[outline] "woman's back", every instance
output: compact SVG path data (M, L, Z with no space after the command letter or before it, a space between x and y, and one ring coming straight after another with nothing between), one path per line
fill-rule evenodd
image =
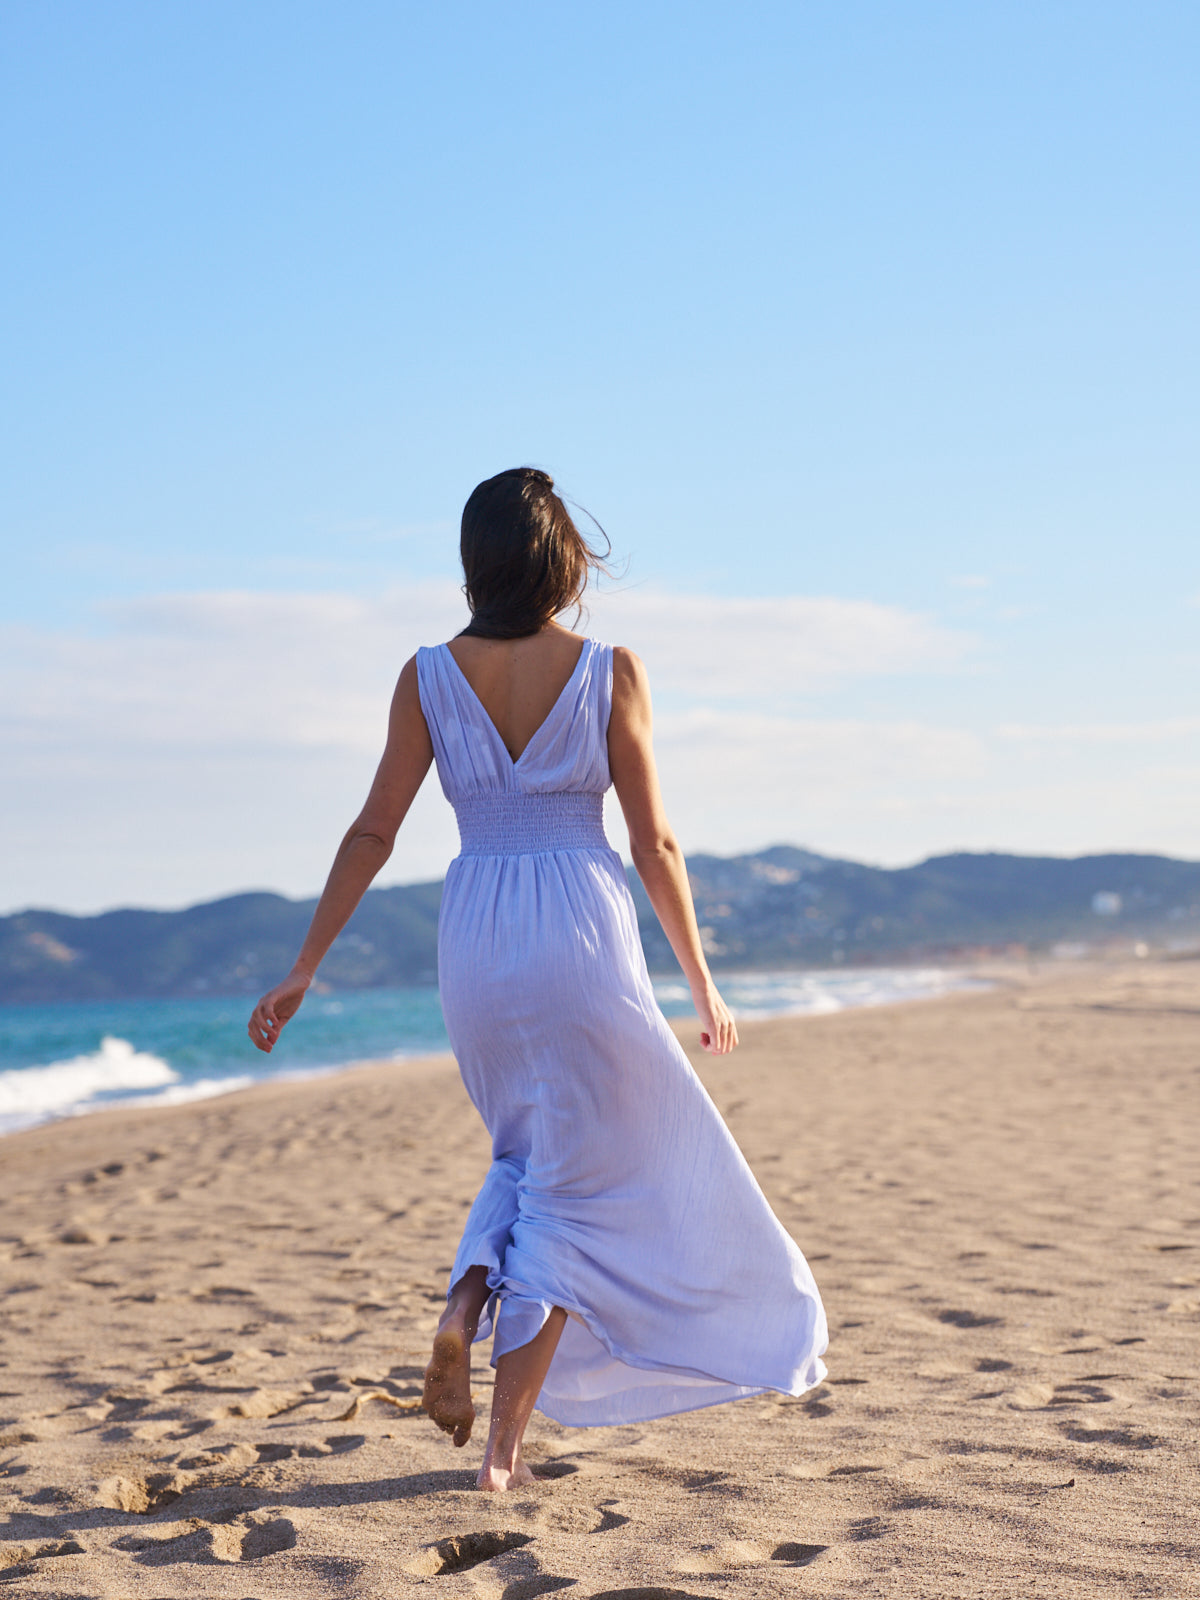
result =
M420 701L444 793L454 806L467 853L510 853L516 843L541 849L578 848L587 843L608 850L601 819L602 797L611 784L606 735L611 710L612 650L598 642L565 636L576 658L564 684L539 675L531 658L507 665L500 656L488 663L493 703L513 744L508 744L447 643L416 652ZM524 725L514 726L516 712Z
M534 635L510 640L459 635L446 646L515 764L553 710L575 670L587 640L553 624Z

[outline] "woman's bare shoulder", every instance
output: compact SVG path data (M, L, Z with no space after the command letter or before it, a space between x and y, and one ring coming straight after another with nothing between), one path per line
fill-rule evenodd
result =
M415 653L406 660L400 670L395 687L393 698L394 704L400 704L408 700L419 702L419 670L418 657Z
M649 698L649 679L644 663L634 651L625 646L612 646L613 700L616 705L630 705Z
M614 676L632 684L644 681L647 677L645 665L639 656L632 650L625 646L616 645L612 647L612 656Z

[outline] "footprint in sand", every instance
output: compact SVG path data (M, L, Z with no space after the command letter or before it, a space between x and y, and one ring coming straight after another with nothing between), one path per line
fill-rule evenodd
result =
M365 1434L339 1434L325 1437L322 1442L293 1444L272 1441L255 1444L236 1443L179 1460L167 1469L137 1477L114 1475L99 1482L95 1501L99 1506L149 1518L176 1504L188 1492L225 1488L242 1482L248 1470L297 1458L316 1458L340 1455L362 1447L367 1442Z
M746 1539L728 1538L715 1544L701 1546L692 1553L684 1555L673 1564L672 1570L683 1575L706 1576L724 1575L748 1567L764 1565L771 1557L768 1549L754 1541Z
M242 1468L255 1462L255 1449L244 1443L231 1443L221 1446L216 1446L195 1456L180 1459L174 1463L178 1470L193 1473L203 1472L215 1468Z
M580 1472L580 1467L574 1463L563 1460L530 1461L530 1467L536 1479L549 1481L562 1479Z
M48 1484L22 1498L27 1505L56 1505L64 1507L72 1507L76 1501L76 1495L72 1490L64 1486Z
M865 1541L884 1537L890 1531L885 1521L881 1517L873 1516L855 1520L851 1522L848 1529L849 1537L856 1541Z
M573 1578L539 1572L526 1576L518 1577L505 1584L499 1600L536 1600L540 1597L575 1586L577 1580ZM520 1561L520 1552L515 1560Z
M607 1590L588 1596L585 1600L717 1600L714 1596L672 1588L638 1586L637 1587Z
M970 1329L1001 1325L1005 1319L998 1316L975 1313L969 1310L947 1309L936 1313L937 1320L946 1325L964 1329Z
M796 1567L809 1565L828 1549L827 1545L793 1542L778 1544L772 1552L771 1559Z
M406 1565L405 1570L413 1576L424 1577L442 1576L466 1571L510 1551L519 1549L533 1542L533 1536L528 1534L490 1530L451 1536L426 1547Z
M1051 1386L1042 1384L1030 1384L1012 1391L1007 1403L1010 1409L1021 1411L1045 1410L1051 1407L1054 1397L1054 1392Z
M262 1420L286 1414L307 1404L312 1404L318 1398L310 1394L268 1389L261 1389L250 1392L242 1399L227 1407L219 1407L211 1414L214 1419L239 1418Z
M157 1396L123 1396L115 1394L104 1395L104 1402L110 1406L105 1420L113 1425L137 1420L146 1409L156 1403Z
M295 1525L287 1518L255 1513L245 1514L233 1513L227 1521L213 1522L164 1539L153 1539L133 1534L114 1541L114 1548L129 1552L138 1564L155 1567L182 1564L230 1564L261 1559L293 1548L297 1541Z
M721 1543L705 1547L685 1564L681 1563L673 1570L689 1575L707 1574L712 1578L728 1578L732 1573L756 1566L767 1568L771 1562L793 1568L806 1567L813 1564L831 1548L826 1544L801 1541L785 1541L768 1546L746 1539L728 1539ZM848 1532L852 1540L879 1537L889 1531L881 1518L864 1518L850 1525ZM646 1592L676 1593L656 1590Z
M1080 1424L1066 1423L1060 1428L1064 1435L1074 1442L1111 1444L1131 1449L1142 1450L1162 1448L1167 1444L1167 1440L1152 1434L1138 1433L1129 1428L1093 1429Z
M58 1242L67 1245L100 1246L109 1243L109 1233L83 1224L73 1224L58 1235Z
M117 1475L102 1480L98 1487L95 1501L98 1506L136 1515L151 1516L179 1501L189 1481L178 1472L152 1473L144 1478L129 1478Z
M719 1471L702 1471L677 1467L651 1457L625 1457L615 1458L618 1465L629 1467L652 1479L679 1487L688 1492L699 1492L719 1487L725 1494L741 1495L746 1492L742 1486L735 1483L729 1474Z
M0 1581L9 1581L18 1577L36 1575L37 1569L33 1564L59 1557L85 1554L84 1547L76 1540L70 1538L45 1541L35 1545L7 1545L0 1547Z
M799 1403L807 1417L819 1418L833 1414L835 1407L830 1403L833 1398L828 1385L824 1385L809 1392Z
M131 1438L141 1443L154 1444L173 1436L174 1426L171 1420L160 1419L148 1421L131 1429L119 1427L106 1430L102 1436L106 1441L112 1439Z
M585 1504L570 1505L559 1502L547 1504L531 1501L528 1508L539 1527L555 1532L580 1535L608 1532L630 1523L630 1517L614 1509L622 1502L610 1501L596 1506Z
M151 1517L174 1505L190 1490L219 1487L226 1483L238 1482L246 1469L258 1463L255 1450L245 1444L237 1444L182 1460L169 1469L149 1473L141 1477L114 1475L102 1479L96 1489L95 1502L98 1506L138 1516Z
M211 1431L216 1424L212 1419L201 1419L182 1424L163 1435L164 1438L173 1442L183 1441L197 1436L202 1433Z
M294 1458L316 1458L346 1453L361 1447L366 1443L366 1436L359 1434L329 1436L320 1444L305 1443L292 1445L281 1442L271 1442L259 1443L254 1447L257 1452L259 1464L275 1463Z
M165 1369L169 1370L190 1365L218 1365L233 1361L236 1353L233 1349L221 1349L215 1350L210 1347L191 1349L175 1352L166 1360Z
M1109 1403L1114 1399L1113 1395L1095 1382L1082 1380L1078 1382L1056 1385L1052 1403L1056 1405Z

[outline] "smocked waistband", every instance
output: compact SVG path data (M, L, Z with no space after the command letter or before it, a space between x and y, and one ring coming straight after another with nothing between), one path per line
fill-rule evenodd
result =
M493 792L461 797L454 803L463 855L492 855L609 848L603 825L603 796L596 793L563 791L544 793Z

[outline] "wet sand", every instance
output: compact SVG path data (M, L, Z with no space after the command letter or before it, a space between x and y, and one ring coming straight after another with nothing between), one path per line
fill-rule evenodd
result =
M129 1600L370 1597L690 1596L1177 1597L1200 1591L1200 962L1003 974L999 989L924 1003L749 1026L734 1058L692 1056L780 1216L812 1260L831 1315L830 1381L801 1400L770 1397L637 1426L575 1431L533 1418L529 1455L546 1482L499 1498L474 1492L492 1373L479 1354L477 1436L460 1452L418 1412L420 1378L460 1225L488 1160L487 1142L449 1060L367 1067L332 1079L263 1087L176 1109L103 1113L10 1137L1 1144L0 1582L20 1596Z

